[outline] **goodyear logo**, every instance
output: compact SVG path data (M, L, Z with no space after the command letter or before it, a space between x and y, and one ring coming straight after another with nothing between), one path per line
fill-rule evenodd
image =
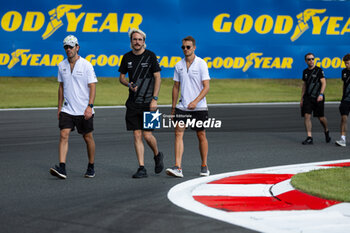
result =
M45 40L51 36L56 31L60 28L67 22L66 32L76 32L78 25L82 25L82 32L101 32L105 31L114 32L128 32L130 28L138 28L143 19L141 14L135 13L124 13L120 25L118 24L117 13L109 13L105 16L100 13L78 12L76 11L82 8L83 4L76 5L62 4L48 11L49 20L46 24L45 14L43 12L35 11L26 12L25 16L16 11L9 11L4 14L1 19L1 28L9 33L17 30L21 30L25 32L35 32L45 28L45 30L41 37Z
M17 49L10 54L2 53L0 53L0 65L7 65L7 69L11 69L18 63L22 66L57 66L64 58L64 56L60 54L36 54L30 53L30 49Z
M326 35L343 35L350 32L350 17L348 18L337 16L329 16L323 15L326 13L326 9L313 9L309 8L296 15L297 21L295 24L292 16L284 15L277 15L275 20L271 16L266 14L260 16L254 21L253 17L247 14L239 15L236 19L232 20L230 14L224 13L218 15L213 19L212 27L215 32L224 33L228 33L233 30L239 34L245 34L253 30L259 34L266 34L270 33L277 34L286 34L293 32L290 38L292 42L296 41L306 31L310 28L312 28L312 35L320 35L322 31L326 31ZM326 30L322 29L326 28Z
M292 57L269 57L265 56L260 52L252 52L244 57L208 57L202 58L206 61L208 68L221 69L240 69L244 72L248 71L250 68L259 69L291 69L294 61ZM12 69L17 64L24 66L49 66L53 67L58 65L62 61L64 60L64 56L60 54L43 54L31 53L31 49L17 49L10 54L6 53L0 53L0 66L7 66L8 69ZM106 66L113 67L120 66L123 55L90 54L85 57L93 66L105 67ZM315 64L320 67L327 69L328 68L345 68L345 65L341 57L325 57L323 58L315 57ZM177 62L183 58L176 56L158 56L160 67L165 68L174 68Z

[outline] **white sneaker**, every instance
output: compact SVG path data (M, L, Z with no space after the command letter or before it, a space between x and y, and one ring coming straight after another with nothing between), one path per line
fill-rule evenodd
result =
M346 141L342 139L341 139L337 141L336 140L336 145L344 147L346 147Z
M209 171L207 166L203 167L202 165L201 168L200 176L209 176L210 175L210 171Z
M183 178L182 168L181 170L179 167L175 166L174 167L166 169L166 173L167 175L176 177Z

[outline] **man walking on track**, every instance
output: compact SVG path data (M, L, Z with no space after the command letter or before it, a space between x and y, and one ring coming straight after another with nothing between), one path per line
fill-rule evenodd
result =
M343 58L346 67L342 71L343 91L342 99L340 104L339 109L341 116L341 136L340 140L336 141L337 145L345 147L346 145L346 141L347 121L350 110L350 54L346 54Z
M174 82L172 94L172 115L174 115L175 122L186 122L190 120L200 121L205 122L208 118L208 110L205 96L206 96L209 90L209 82L210 78L207 65L205 61L195 55L196 44L195 40L191 35L182 40L182 48L185 58L176 64L174 75ZM181 166L184 149L183 137L186 127L179 124L176 125L175 132L175 166L166 170L166 173L171 176L183 178L182 168ZM199 141L199 149L202 162L200 172L200 176L209 176L210 173L207 166L208 144L205 128L197 126L191 129L196 130L197 137ZM178 104L179 91L182 93Z
M139 164L137 172L131 177L136 178L143 178L148 176L147 171L144 165L144 150L143 137L154 153L155 169L156 174L160 173L163 169L163 153L159 152L156 138L152 135L152 130L143 129L143 118L144 112L153 111L157 110L157 101L161 83L160 68L155 54L146 48L145 40L147 35L142 31L138 29L131 29L129 32L130 41L132 50L123 56L119 70L120 74L119 82L129 88L129 96L126 102L126 114L125 118L126 122L127 130L133 131L134 141L134 146ZM126 78L127 72L129 76L129 82Z
M313 53L309 53L305 55L305 61L308 67L303 71L303 76L302 78L303 82L300 105L302 117L304 117L304 123L307 134L307 138L301 144L305 145L313 144L312 131L311 115L313 112L313 116L318 118L320 122L324 129L325 136L325 140L328 144L331 140L329 133L327 121L326 117L324 115L324 109L325 97L324 93L326 86L326 81L323 70L319 67L315 65L314 61L315 57Z
M58 116L60 132L59 151L59 166L56 165L50 169L51 176L52 175L62 179L67 179L66 166L66 159L68 151L68 141L70 132L77 128L78 133L83 135L87 148L89 164L84 177L91 178L95 176L94 164L95 154L95 143L92 132L94 131L93 124L94 112L93 105L95 100L97 79L93 67L90 62L79 56L78 53L80 48L77 37L70 35L64 39L63 44L67 57L67 58L58 65L58 80L59 84L58 99Z

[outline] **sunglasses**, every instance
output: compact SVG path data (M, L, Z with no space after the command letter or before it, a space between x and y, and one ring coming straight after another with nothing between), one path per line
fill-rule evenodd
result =
M191 49L192 46L182 46L180 47L184 50L187 49L187 50Z
M64 48L66 51L68 48L73 49L74 47L67 45L65 45Z
M308 61L314 60L314 58L307 58L307 62Z

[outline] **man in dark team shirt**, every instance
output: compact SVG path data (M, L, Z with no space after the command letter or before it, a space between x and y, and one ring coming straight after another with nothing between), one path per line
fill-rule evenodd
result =
M136 173L131 177L136 178L140 178L147 177L147 172L144 166L144 146L142 137L144 138L154 153L155 167L155 173L160 173L163 169L163 156L162 152L159 152L156 138L153 136L152 131L143 129L143 112L148 111L155 111L157 108L157 102L161 81L160 72L161 70L155 54L146 48L145 40L147 35L142 31L138 29L131 29L129 32L130 41L132 50L124 55L119 69L120 75L119 79L121 83L129 88L129 96L126 103L126 114L125 118L126 122L127 130L132 130L134 137L134 146L139 163L139 167ZM125 78L128 72L129 81Z
M345 147L346 145L346 138L347 124L347 120L350 110L350 58L350 54L346 54L343 58L346 67L342 71L343 91L342 99L340 104L339 109L341 116L341 136L340 140L336 141L337 145Z
M326 81L323 70L319 67L315 65L314 61L315 57L313 53L309 53L305 55L305 61L307 64L308 68L303 71L303 78L302 76L303 84L300 105L301 107L302 117L304 117L304 121L305 127L307 134L307 138L301 143L304 145L313 144L312 131L311 115L313 112L313 116L318 118L320 122L324 129L325 137L326 142L329 143L331 140L329 133L327 121L326 117L324 115L324 106L325 98L324 93L326 86Z

